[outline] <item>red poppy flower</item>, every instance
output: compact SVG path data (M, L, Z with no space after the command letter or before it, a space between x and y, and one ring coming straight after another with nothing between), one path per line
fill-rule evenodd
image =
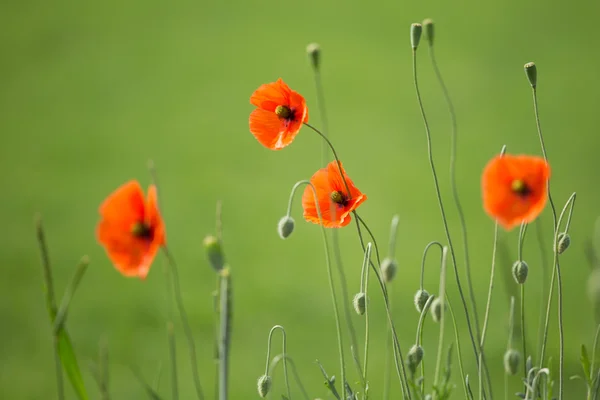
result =
M547 183L550 176L550 168L543 158L524 155L515 156L506 154L495 157L485 167L482 177L482 187L483 203L485 211L499 222L505 229L509 230L523 222L529 223L535 220L544 208L547 200Z
M308 110L304 98L298 93L290 89L281 78L274 82L260 86L251 96L250 102L257 107L251 114L249 120L250 131L261 144L272 150L279 150L290 144L300 129L303 123L308 122Z
M332 161L324 168L317 171L309 181L314 185L318 202L318 206L321 212L324 226L330 228L337 228L345 226L349 224L351 220L350 213L355 209L368 198L359 189L355 187L352 181L346 174L342 166L338 167L337 161ZM321 223L318 213L312 188L307 186L302 197L302 201L304 212L304 218L308 221L317 224ZM340 173L340 167L344 178L348 186L349 194Z
M108 256L113 263L116 269L126 276L136 276L142 279L146 277L157 252L160 247L166 244L164 224L158 208L156 186L150 185L146 200L140 184L136 181L131 181L126 183L113 192L102 204L99 209L101 219L97 227L97 239L104 247Z

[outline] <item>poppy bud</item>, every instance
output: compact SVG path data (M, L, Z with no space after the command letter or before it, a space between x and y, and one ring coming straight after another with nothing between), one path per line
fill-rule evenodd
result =
M365 313L366 307L366 296L364 292L359 292L354 296L353 301L353 306L357 314L362 315Z
M381 269L382 275L384 282L388 283L392 281L394 278L396 274L398 268L397 263L394 259L386 258L382 261L381 265Z
M512 269L512 273L515 280L518 284L524 284L527 279L528 273L528 265L526 262L522 261L516 261L513 265Z
M418 367L422 360L424 355L424 351L422 347L418 345L413 345L407 354L407 365L413 375L416 371L417 366Z
M309 57L309 59L312 65L315 70L318 70L320 65L320 55L321 51L320 49L320 45L316 43L312 43L307 46L306 50Z
M570 245L571 241L570 236L568 233L564 232L558 235L556 249L557 247L558 254L562 254L563 252L567 250Z
M204 238L203 244L209 261L211 265L216 272L220 272L223 268L225 264L224 254L222 248L220 241L214 236L210 235Z
M535 63L531 62L524 64L524 69L528 80L532 88L536 88L537 82L537 69Z
M440 322L441 318L442 310L442 302L440 298L438 297L433 300L431 304L431 310L432 318L435 323Z
M414 303L416 308L419 313L421 313L426 303L430 296L430 294L425 290L418 290L415 295L414 298Z
M278 224L278 230L279 236L283 239L285 239L291 235L294 229L295 223L294 219L289 216L285 216L280 219L280 220Z
M508 349L504 355L504 368L506 373L510 375L515 375L518 371L519 366L520 362L520 353L513 349Z
M419 44L422 32L422 25L418 23L413 23L411 26L410 35L411 41L411 45L413 50L416 50Z
M425 36L426 38L429 42L430 46L432 46L434 42L434 25L433 20L428 18L424 20L422 24L424 28L425 32Z
M272 380L270 376L266 375L262 375L258 380L257 387L259 396L262 398L266 397L270 390L272 384Z

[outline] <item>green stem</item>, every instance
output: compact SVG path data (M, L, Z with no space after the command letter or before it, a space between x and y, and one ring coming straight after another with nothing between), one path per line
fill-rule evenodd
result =
M365 299L365 334L364 355L363 378L362 376L363 386L363 400L368 399L368 366L369 344L369 299L368 295L369 273L369 267L368 269L371 253L371 243L368 243L363 262L361 274L361 293L364 289ZM362 285L363 275L364 277L364 288Z
M436 297L432 294L428 299L423 308L419 318L416 337L416 343L418 346L422 346L423 338L423 329L425 318L433 301ZM425 357L421 361L421 376L420 391L420 395L422 399L425 397Z
M338 307L338 303L334 284L329 251L329 247L326 232L323 224L323 220L320 207L316 207L319 219L325 248L325 252L327 271L335 318L338 342L338 349L340 358L342 399L346 399L346 376L341 325ZM318 198L316 189L310 181L304 180L296 183L292 189L288 206L288 215L291 214L292 201L295 193L299 186L305 184L311 187L316 205L318 202ZM324 136L322 136L325 140L329 142ZM338 166L340 166L339 161L338 162Z
M453 323L456 344L457 346L457 355L461 377L462 384L465 395L465 399L472 399L472 395L470 395L466 384L466 377L465 375L460 344L460 338L454 312L449 298L446 293L446 300L450 313Z
M521 337L523 352L523 360L527 360L527 345L526 334L525 301L525 285L523 282L520 289L520 299L521 333ZM522 223L520 227L519 235L518 248L518 258L519 262L523 262L523 251L525 235L529 224ZM526 366L524 361L523 366L524 377L526 378L527 374Z
M291 394L288 375L287 368L287 359L285 356L287 353L287 347L286 343L287 341L285 329L280 325L276 325L271 328L268 337L267 356L266 360L265 375L268 375L270 372L269 364L270 366L270 357L272 338L274 331L278 329L281 330L283 338L283 356L284 354L283 362L284 376L287 393L287 398L291 400Z
M441 304L441 314L439 324L440 325L438 343L436 366L435 370L434 379L434 387L438 386L439 375L441 368L441 364L443 349L445 314L446 293L445 289L446 281L446 264L448 249L447 247L444 247L442 253L442 259L440 276L439 297ZM434 400L435 398L435 391L434 393Z
M301 391L305 400L311 400L301 380L294 362L290 356L286 354L277 354L273 359L269 369L268 375L272 377L274 374L274 370L276 366L280 361L280 360L285 359L290 366L295 379L297 384Z
M232 297L231 294L231 276L229 268L221 269L220 310L220 315L221 319L220 324L219 362L220 371L219 374L219 400L227 400L228 396L229 359L231 332Z
M455 278L463 306L464 311L474 354L478 364L479 364L477 345L470 318L469 310L467 304L459 277L456 259L445 212L442 201L441 192L433 159L432 143L430 129L427 120L419 88L417 76L417 64L416 49L413 49L413 77L416 94L422 118L424 123L426 134L428 149L428 156L434 182L435 189L444 227L445 233L449 248L454 269Z

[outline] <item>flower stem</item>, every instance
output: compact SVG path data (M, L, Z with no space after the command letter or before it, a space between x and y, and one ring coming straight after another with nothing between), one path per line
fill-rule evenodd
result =
M290 388L287 369L287 356L286 358L287 350L287 341L286 332L282 325L276 325L271 328L268 336L267 355L266 360L265 375L269 375L270 371L270 358L272 338L274 331L278 329L282 331L283 342L282 347L283 345L283 364L284 376L287 393L287 398L291 400Z
M432 172L437 199L440 210L446 236L454 269L455 278L463 306L464 311L474 354L478 365L479 363L478 351L476 341L471 322L469 311L464 293L460 281L454 249L451 238L441 194L433 157L431 134L424 108L419 88L417 74L417 63L416 48L412 50L413 67L413 80L417 98L421 114L425 128L428 148L428 156L430 165ZM487 377L489 378L489 371L485 368Z
M363 384L363 400L368 398L367 388L368 390L368 366L369 344L369 299L368 294L369 274L369 270L368 266L370 261L371 251L371 243L369 242L366 250L361 273L361 293L364 289L365 299L365 333L364 356L363 374L362 378ZM364 287L362 287L363 275L364 277Z
M446 264L448 248L444 246L442 253L442 257L440 277L439 296L441 303L441 310L439 324L439 331L437 355L436 365L434 377L434 387L438 387L438 381L441 368L441 363L443 351L443 344L445 328L445 314L446 292L445 288L446 284ZM434 391L434 399L436 394Z
M346 399L346 376L344 356L342 335L340 317L338 309L338 302L334 284L327 235L323 223L322 213L321 212L320 207L316 207L319 218L325 250L326 263L330 289L334 311L336 326L338 341L338 349L340 358L342 399ZM314 186L310 181L303 180L296 183L292 189L288 206L288 215L290 215L291 211L292 200L297 189L304 184L310 186L313 192L315 203L318 204L318 200L316 188Z

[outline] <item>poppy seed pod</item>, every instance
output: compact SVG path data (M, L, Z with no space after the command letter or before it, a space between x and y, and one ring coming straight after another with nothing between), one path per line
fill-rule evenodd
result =
M413 50L416 50L419 44L422 33L422 25L418 23L413 23L411 26L410 34L411 44Z
M433 300L431 304L431 312L433 321L437 323L440 322L442 313L442 302L440 298L438 297Z
M558 253L558 254L562 254L563 252L567 250L570 245L571 241L570 235L565 232L563 232L558 235L556 248Z
M309 59L312 65L315 70L318 70L320 65L320 56L321 52L320 45L316 43L312 43L307 46L306 51L309 57Z
M225 259L221 244L218 238L214 236L210 235L204 238L203 243L206 253L208 259L211 265L216 272L220 272L223 268L225 264Z
M272 380L270 376L266 375L262 375L258 380L257 385L258 393L261 398L262 398L266 397L270 390L272 384Z
M382 275L384 282L388 283L392 281L394 278L397 272L398 266L396 261L390 258L386 258L382 261L381 265L381 269Z
M517 374L520 362L520 353L513 349L508 349L504 355L504 368L506 373L512 375Z
M434 25L433 20L428 18L424 20L422 24L424 28L425 34L426 39L428 40L430 45L433 45L434 41Z
M528 80L532 88L536 88L537 82L537 68L534 62L529 62L524 65L524 69Z
M295 223L294 219L290 216L285 215L287 216L282 217L279 222L278 225L278 230L279 236L283 239L285 239L291 235L294 229Z
M415 373L417 368L422 360L424 355L424 351L422 347L418 345L413 345L407 354L407 365L413 375Z
M421 313L430 296L430 295L427 291L423 289L424 290L418 290L415 295L414 298L414 303L416 308L419 313Z
M353 301L353 306L357 314L362 315L365 313L366 309L366 296L364 292L359 292L354 296Z
M522 261L516 261L513 265L512 269L512 273L515 280L518 284L523 284L526 282L528 274L528 265L526 262Z

